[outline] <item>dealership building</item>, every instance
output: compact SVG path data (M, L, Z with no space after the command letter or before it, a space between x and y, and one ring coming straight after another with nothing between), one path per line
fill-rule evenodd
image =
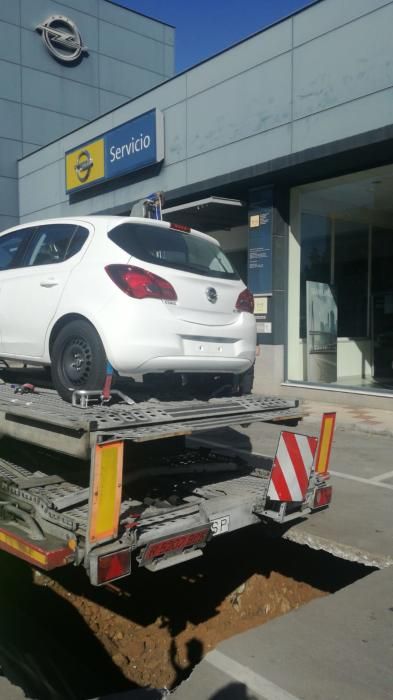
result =
M254 388L260 391L327 401L389 407L393 389L393 62L392 44L393 0L320 0L181 74L174 76L174 28L105 0L7 0L0 5L0 221L2 228L39 219L102 213L127 215L140 209L140 202L152 192L164 192L164 219L201 229L217 239L254 295L259 347Z

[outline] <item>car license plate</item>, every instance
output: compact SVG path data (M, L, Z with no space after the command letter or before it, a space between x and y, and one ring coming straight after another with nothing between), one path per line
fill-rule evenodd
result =
M229 514L220 518L214 520L211 524L211 531L213 537L224 533L229 531L230 518Z

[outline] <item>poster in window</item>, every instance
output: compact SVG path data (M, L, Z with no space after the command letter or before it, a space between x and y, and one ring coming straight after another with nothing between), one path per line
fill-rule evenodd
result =
M306 281L307 319L307 381L322 383L331 383L337 381L337 322L338 318L337 305L332 286L326 283Z
M249 214L248 257L248 286L254 295L272 294L272 228L273 206L272 192L269 189L258 204L254 204Z

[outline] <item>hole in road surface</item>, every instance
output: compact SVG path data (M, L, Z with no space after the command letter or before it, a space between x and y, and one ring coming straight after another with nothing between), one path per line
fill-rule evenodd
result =
M42 700L84 700L142 686L173 687L185 679L204 655L224 639L273 619L317 598L335 592L375 570L279 539L265 539L261 528L254 527L213 541L204 556L189 563L154 574L140 569L114 589L96 589L90 586L83 571L73 568L59 570L50 576L34 572L28 566L4 553L0 553L0 668L12 682L21 686L27 695Z

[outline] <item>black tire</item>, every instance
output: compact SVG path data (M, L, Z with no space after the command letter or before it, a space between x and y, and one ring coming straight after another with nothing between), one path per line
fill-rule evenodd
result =
M93 390L99 390L103 388L106 374L106 354L101 339L92 325L86 321L78 320L71 322L61 329L53 344L51 359L52 378L54 386L61 397L70 403L74 389Z

